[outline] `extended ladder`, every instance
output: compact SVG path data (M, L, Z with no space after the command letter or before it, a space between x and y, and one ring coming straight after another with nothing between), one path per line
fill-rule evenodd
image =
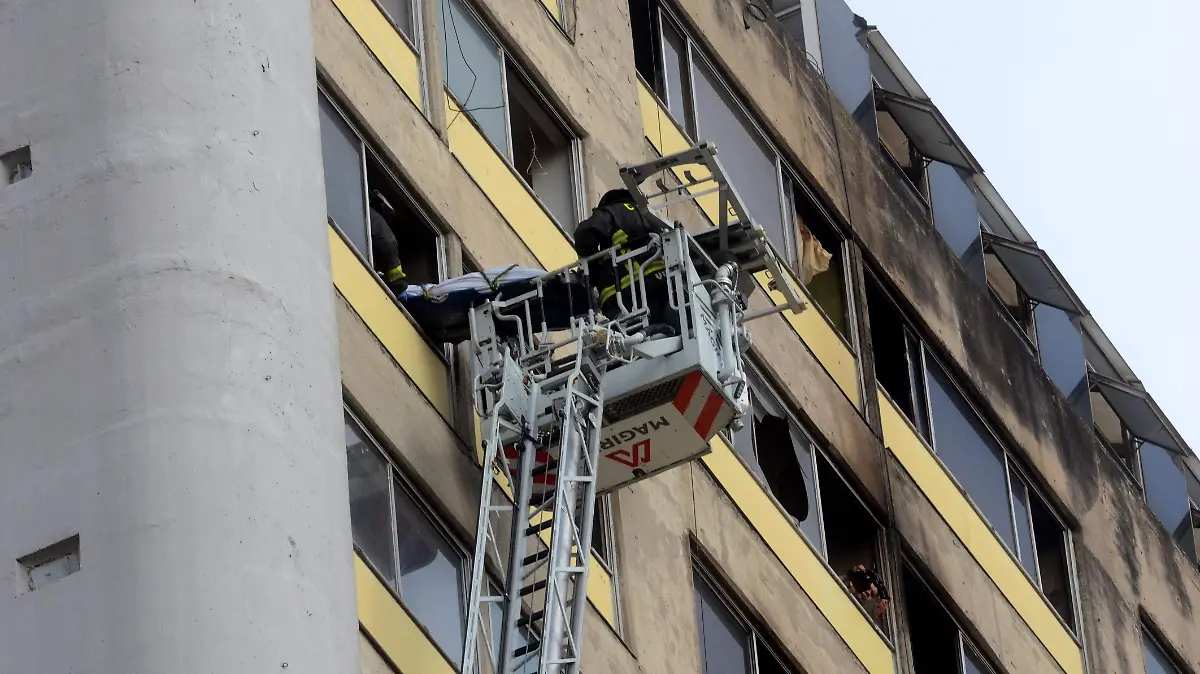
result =
M716 148L703 144L685 152L621 169L622 178L651 218L676 203L716 196L721 211L717 228L694 236L663 221L663 233L648 247L627 253L611 251L548 273L513 297L498 297L472 310L471 328L476 369L475 405L485 422L482 464L485 468L479 506L462 671L468 674L580 674L595 499L599 489L614 489L704 454L710 437L745 413L746 390L742 356L748 344L744 321L788 308L799 313L805 305L782 271L760 227L753 225L716 159ZM569 330L547 328L547 303L563 301L551 291L587 285L589 265L611 264L633 276L633 288L618 317L601 317L593 302L572 311ZM639 255L663 256L671 305L681 315L680 336L647 341L642 330L647 323L645 282L635 261ZM775 310L748 315L738 289L754 285L750 273L768 269L788 302ZM641 187L653 174L675 171L678 183L647 193ZM704 407L703 424L694 417Z

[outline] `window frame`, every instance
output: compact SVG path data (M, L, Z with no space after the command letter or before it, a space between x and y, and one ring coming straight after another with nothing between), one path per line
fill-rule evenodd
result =
M864 617L895 653L895 643L841 580L842 573L834 570L829 561L824 511L822 504L818 461L823 459L833 472L843 483L876 525L875 544L879 559L875 560L877 568L885 577L884 582L893 588L892 567L888 562L889 546L885 535L886 529L852 483L822 445L816 441L806 425L787 401L779 394L775 385L757 364L749 359L746 370L749 376L758 380L788 421L810 443L814 510L817 517L821 535L820 548L811 541L798 524L792 524L790 516L759 472L747 464L741 453L737 451L735 438L727 428L719 433L735 457L753 478L772 503L786 518L794 531L810 549ZM884 615L890 630L895 633L895 619L890 610ZM752 394L755 388L748 381Z
M708 569L712 565L693 550L691 557L692 583L694 590L694 595L698 593L697 583L703 583L746 634L746 644L749 657L745 674L759 674L759 648L763 648L791 673L795 674L799 672L788 658L783 658L778 655L781 649L772 646L756 625L738 605L716 573ZM698 624L698 642L701 673L706 671L703 635Z
M921 585L921 590L929 596L941 609L956 628L955 647L957 670L954 674L965 674L966 649L970 648L978 658L989 670L984 674L993 674L997 671L989 658L985 657L963 626L964 622L959 617L955 610L951 610L951 606L925 579L925 574L920 572L921 567L906 553L900 553L901 579L906 572ZM904 610L910 644L911 640L912 624L907 598L908 588L900 585L898 594L903 597ZM909 663L911 666L912 651L910 645L909 652Z
M386 20L405 42L417 55L419 63L423 63L425 39L423 22L424 2L420 0L401 0L408 3L412 10L413 31L415 35L411 38L401 30L396 20L383 4L382 0L371 0ZM423 68L419 68L421 72L422 87L424 90L424 82L425 78Z
M871 272L883 296L903 322L906 342L911 338L920 353L919 381L915 379L911 364L911 349L906 346L910 361L909 386L913 396L919 387L923 393L924 419L910 419L902 413L917 432L939 465L1024 574L1059 621L1078 644L1083 645L1079 634L1058 611L1042 589L1042 571L1039 560L1038 577L1034 578L1021 562L1019 550L1019 535L1016 528L1014 497L1011 475L1014 469L1026 485L1031 498L1038 498L1063 532L1068 589L1075 621L1079 620L1079 590L1075 551L1074 533L1064 520L1054 503L1043 494L1039 485L1029 477L1030 472L1017 459L1009 446L965 389L953 372L933 350L930 344L918 331L915 324L896 301L877 275ZM930 363L934 364L945 374L948 381L1001 450L1004 458L1004 479L1008 509L1007 517L1014 530L1014 543L1010 545L937 452L934 429L936 425L930 398L928 376ZM1034 542L1036 556L1036 535L1031 535ZM1031 506L1030 523L1032 533L1032 510Z
M1143 621L1139 627L1139 631L1143 642L1143 671L1148 673L1149 671L1146 660L1146 650L1145 646L1147 643L1153 646L1163 657L1174 670L1173 674L1183 674L1186 670L1182 668L1179 663L1178 658L1172 650L1164 646L1163 640L1159 638L1155 631Z
M459 618L461 637L465 642L468 615L467 614L471 579L470 574L471 558L468 550L452 532L444 519L424 496L385 446L347 401L343 399L343 412L347 423L352 423L360 435L383 460L388 473L389 528L392 539L392 562L395 566L395 587L391 586L375 563L366 556L357 543L352 540L353 550L381 584L420 627L435 647L453 662L462 655L447 653L433 637L430 630L413 615L413 611L404 600L399 558L400 553L397 526L396 489L402 490L416 508L418 512L426 518L435 532L445 541L458 558L457 578L459 585Z
M582 140L578 132L544 94L533 78L529 76L499 34L475 6L474 0L436 0L444 6L457 1L473 17L499 51L501 91L506 132L506 148L500 148L473 117L471 113L451 90L447 78L448 74L444 65L441 82L443 93L452 100L456 109L447 122L447 128L463 117L475 127L481 137L502 160L504 164L564 236L573 241L572 228L586 216L586 177L583 154ZM510 67L523 81L523 85L552 120L569 140L571 183L574 222L562 224L513 163L512 119L511 112L513 104L509 87ZM450 49L450 42L442 35L446 50ZM560 8L565 0L559 0Z

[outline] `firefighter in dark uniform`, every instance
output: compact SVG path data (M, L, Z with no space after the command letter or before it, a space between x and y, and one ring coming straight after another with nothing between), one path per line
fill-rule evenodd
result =
M648 244L655 229L639 208L628 190L618 189L605 193L591 215L577 226L575 233L574 248L581 259L616 246L621 254ZM634 261L633 272L642 271L645 284L649 324L647 328L647 336L673 336L678 334L679 319L676 311L669 306L664 260L661 255L647 263L654 253L649 252ZM619 292L626 308L630 308L633 298L632 279L626 262L615 267L601 260L589 266L594 287L598 288L601 308L607 317L616 318L620 312L617 297Z
M396 217L396 210L378 190L372 190L370 197L370 222L374 268L391 291L398 296L406 289L408 284L400 262L398 241L390 224Z

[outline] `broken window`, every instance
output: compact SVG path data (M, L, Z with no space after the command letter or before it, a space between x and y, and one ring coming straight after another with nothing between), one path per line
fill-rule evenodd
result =
M993 670L948 610L912 568L906 564L903 571L903 588L912 655L913 674L944 674L956 672L966 674L992 674Z
M868 587L854 588L848 583L855 570L877 574L886 590L879 544L880 525L851 487L785 408L779 396L775 394L756 372L749 371L752 415L733 437L734 448L804 537L841 577L853 596L867 591ZM858 599L883 629L887 630L886 604L879 595L869 593Z
M416 13L415 0L376 0L385 15L401 35L405 37L415 49L417 44L417 34L415 30L416 22Z
M800 529L813 547L822 555L824 550L820 521L813 447L809 439L783 407L776 396L757 375L751 372L751 414L742 430L735 434L733 443L736 450L783 508L796 527Z
M763 637L732 604L707 573L694 565L693 578L696 618L702 667L701 674L790 674L790 668L785 666L772 647L768 645Z
M578 222L579 209L577 160L578 154L576 138L524 75L465 0L439 0L438 5L438 23L444 47L445 86L453 97L455 110L451 113L449 124L459 123L460 116L466 115L509 163L558 224L569 233Z
M912 146L908 137L885 108L879 108L876 112L878 131L878 141L885 158L896 174L923 200L927 199L925 174L926 162Z
M466 562L463 552L449 537L389 460L380 446L357 420L347 412L345 429L354 544L366 561L451 660L458 664L462 654L464 634L463 603Z
M380 275L385 275L394 264L386 250L376 250L375 242L387 240L378 228L387 226L395 238L399 262L409 284L436 283L443 278L440 237L377 154L373 151L328 97L321 92L319 98L321 137L328 217L364 260Z
M797 272L807 291L835 329L848 340L851 336L846 253L844 239L831 223L830 217L800 180L785 171L784 176L785 211L793 225L790 229L797 233Z

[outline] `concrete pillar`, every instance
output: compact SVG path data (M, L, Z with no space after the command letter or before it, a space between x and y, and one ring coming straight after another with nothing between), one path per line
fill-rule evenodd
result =
M337 353L316 104L313 47L309 3L244 0L10 0L0 3L0 156L29 145L33 173L16 183L0 175L0 672L171 674L341 674L357 671L358 649ZM67 551L76 535L79 561L41 567L29 555L63 540Z

